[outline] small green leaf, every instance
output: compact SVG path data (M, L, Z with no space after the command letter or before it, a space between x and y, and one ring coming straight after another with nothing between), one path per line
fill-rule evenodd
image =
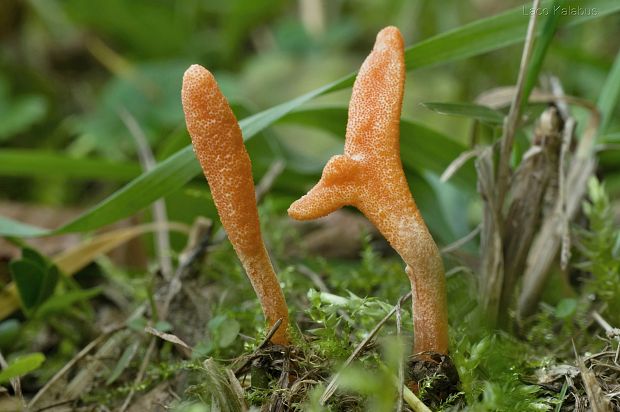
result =
M421 105L440 114L460 116L471 118L491 124L503 124L504 115L502 112L492 109L486 106L467 103L448 103L426 102Z
M9 269L16 284L21 300L23 309L26 314L30 314L52 295L58 282L60 275L57 267L47 260L47 258L31 248L24 248L22 251L22 259L10 262Z
M219 329L219 335L218 346L221 348L225 348L231 345L236 339L241 328L240 323L233 319L229 319L221 325Z
M208 329L213 333L217 331L221 324L225 322L227 318L223 315L218 315L209 320L209 321L207 325Z
M52 264L48 266L41 284L39 293L37 301L37 305L39 305L46 301L53 293L60 277L58 267Z
M41 268L38 264L28 260L19 260L13 261L9 264L9 269L17 287L23 308L27 313L36 307L41 291L41 285L43 284L45 276L45 269Z
M0 371L0 383L7 383L10 379L22 376L39 368L45 360L45 356L41 353L34 353L22 356L21 356L13 360L4 370Z
M555 315L559 318L564 319L571 317L575 312L577 308L577 300L572 298L567 298L561 300L558 304L555 311Z
M24 247L21 252L22 254L22 260L26 260L36 264L43 269L47 267L49 263L45 256L44 256L34 249L28 248L29 247Z

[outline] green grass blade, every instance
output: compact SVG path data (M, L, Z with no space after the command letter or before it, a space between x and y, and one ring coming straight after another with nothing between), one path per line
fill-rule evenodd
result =
M160 164L151 171L140 176L72 222L56 230L46 230L19 223L6 218L0 218L0 234L26 237L48 234L92 230L126 217L144 208L157 199L177 190L201 172L190 147L186 147ZM407 49L405 59L409 70L458 60L484 53L517 43L524 39L529 16L525 15L521 6L503 13L471 23L423 41ZM250 138L288 113L316 97L351 85L355 75L351 74L339 80L284 103L247 118L240 122L246 139ZM620 2L616 0L591 0L587 6L598 11L597 15L584 15L568 16L560 21L560 27L578 24L599 18L620 10ZM566 1L565 7L571 6L576 7L581 4L578 0ZM551 1L543 2L546 7L551 6Z
M355 75L354 73L344 77L341 79L324 86L291 100L251 116L240 121L240 125L243 131L243 135L246 140L263 130L290 112L313 99L324 94L346 88L352 86Z
M52 233L52 230L47 229L34 226L27 224L2 216L0 216L0 234L4 236L31 237L35 237L44 236Z
M137 163L128 163L114 162L102 159L82 158L75 158L62 154L36 150L10 149L2 149L0 153L0 175L26 177L53 177L83 179L96 179L100 180L126 182L140 175L141 169Z
M618 52L614 63L605 82L598 100L597 105L601 113L601 117L602 119L599 131L602 134L608 131L608 128L613 117L614 111L617 106L620 99L620 52Z
M504 115L502 112L492 109L486 106L468 103L446 103L426 102L421 105L435 112L440 114L460 116L476 119L483 122L496 125L500 125L503 123Z
M548 49L554 37L560 22L561 14L557 13L551 13L546 16L541 33L536 40L529 67L528 66L523 93L522 107L526 105L529 99L531 92L535 86ZM562 7L565 2L561 0L555 0L551 6L551 10L555 10L558 7Z
M88 231L117 221L125 217L132 215L166 194L171 193L181 188L194 177L198 175L201 170L196 160L191 146L188 146L159 164L149 172L141 175L124 187L107 198L90 210L86 212L73 221L57 230L57 233ZM2 228L0 223L0 233Z

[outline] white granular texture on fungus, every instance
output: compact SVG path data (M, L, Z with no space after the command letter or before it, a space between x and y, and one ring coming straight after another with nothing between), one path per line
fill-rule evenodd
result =
M287 345L288 312L284 297L265 248L260 229L250 160L244 145L239 125L226 99L221 92L213 75L206 69L198 65L192 65L185 73L183 80L182 99L187 128L192 139L193 148L207 179L221 221L236 252L239 257L259 299L270 326L281 317L284 322L271 340L275 343Z
M289 213L294 219L307 220L322 217L345 205L355 206L374 224L408 265L407 272L411 280L414 292L415 351L429 350L446 353L448 348L445 280L440 255L409 190L400 159L399 126L405 79L404 48L402 36L396 27L387 27L378 34L374 48L361 67L354 84L349 110L344 155L334 156L325 167L320 182L305 195L290 206Z

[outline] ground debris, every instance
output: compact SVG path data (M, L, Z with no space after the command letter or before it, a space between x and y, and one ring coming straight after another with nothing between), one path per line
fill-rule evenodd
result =
M533 382L551 393L560 394L565 385L567 389L561 404L560 411L592 411L597 412L620 411L620 364L618 363L617 352L612 345L600 352L582 356L578 355L574 364L559 364L547 366L536 371Z

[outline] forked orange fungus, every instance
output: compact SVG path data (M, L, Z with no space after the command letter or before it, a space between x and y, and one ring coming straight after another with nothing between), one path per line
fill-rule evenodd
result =
M405 79L404 46L402 36L396 27L388 27L379 32L373 49L359 70L353 89L349 108L344 155L333 156L324 168L320 181L304 196L291 205L288 212L291 217L300 220L316 219L347 205L356 207L375 225L406 263L406 271L411 281L412 289L414 328L414 353L433 352L446 354L448 350L448 327L445 276L440 253L412 197L401 163L399 142L400 136L399 126Z
M192 65L184 74L182 90L182 100L187 128L191 137L194 150L206 177L222 224L244 268L259 299L269 325L273 326L278 319L282 319L282 324L270 340L275 344L289 345L288 326L288 311L284 296L265 247L261 234L250 160L243 142L241 129L226 99L220 90L214 77L208 70L198 65Z

